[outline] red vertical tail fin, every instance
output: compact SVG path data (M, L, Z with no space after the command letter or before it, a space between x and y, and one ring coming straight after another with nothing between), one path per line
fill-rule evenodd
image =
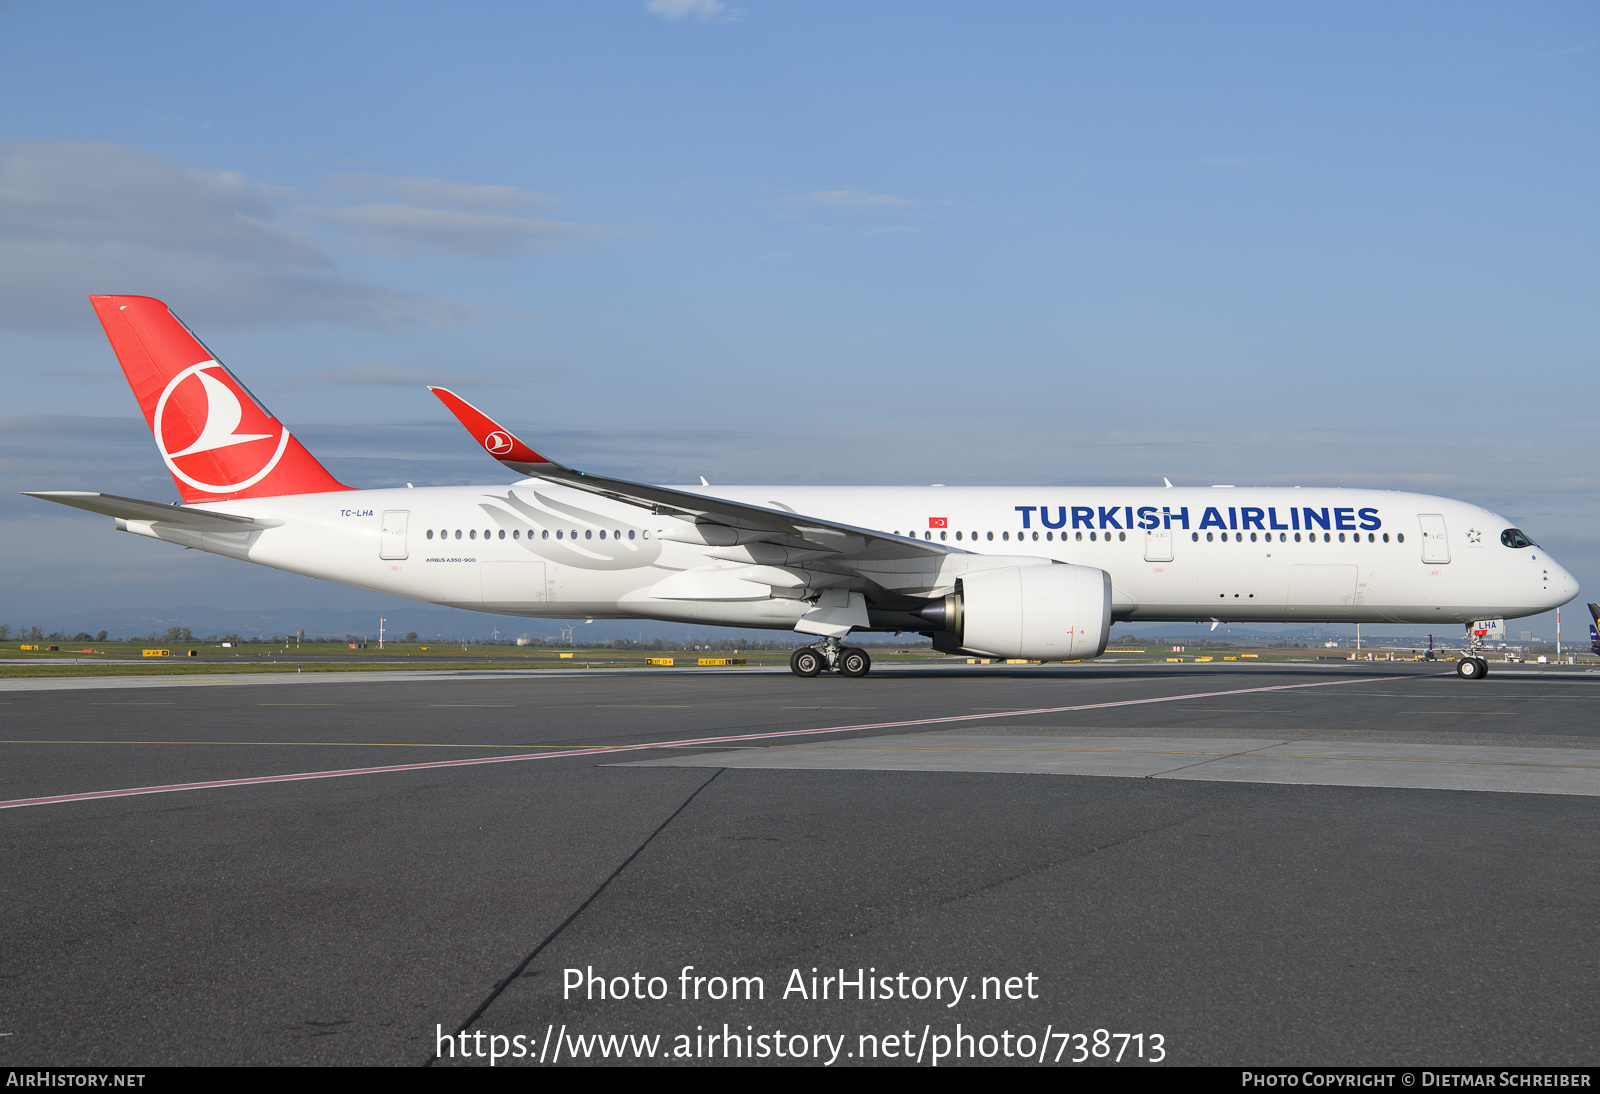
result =
M160 301L149 297L97 295L89 297L151 430L158 449L185 503L346 490L290 433Z

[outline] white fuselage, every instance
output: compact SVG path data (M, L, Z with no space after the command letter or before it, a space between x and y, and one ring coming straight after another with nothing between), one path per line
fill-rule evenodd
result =
M1476 505L1427 495L1353 489L1040 487L679 487L678 489L943 544L974 555L1061 561L1103 569L1111 576L1116 621L1452 623L1535 614L1563 604L1578 593L1577 582L1539 546L1508 547L1500 539L1510 522ZM535 617L628 617L790 629L808 607L798 594L751 583L756 569L712 547L681 541L689 522L547 482L528 480L504 486L345 491L207 504L204 508L281 524L237 533L203 533L148 521L122 521L129 531L313 577L453 607ZM954 556L957 563L902 591L910 596L942 597L961 568L982 568L982 558Z

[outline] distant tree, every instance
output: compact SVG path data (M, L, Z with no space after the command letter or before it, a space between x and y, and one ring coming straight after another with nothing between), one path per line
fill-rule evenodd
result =
M193 640L192 631L187 627L172 626L167 629L164 640L171 643L185 643Z
M208 635L205 641L209 643L214 643L219 640L217 634Z
M105 630L99 630L93 640L97 642L102 642L106 640L108 636L108 632Z
M71 639L75 642L85 642L94 640L88 632L80 632L73 635Z
M10 636L10 631L11 629L9 625L0 624L0 641L7 640Z
M416 642L418 639L418 632L413 631L411 632L407 632L403 641L410 642Z

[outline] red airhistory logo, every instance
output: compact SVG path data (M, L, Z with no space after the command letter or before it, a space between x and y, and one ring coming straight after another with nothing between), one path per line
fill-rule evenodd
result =
M929 529L944 529L948 528L948 519L944 517L929 517Z
M226 494L248 489L273 471L285 452L291 435L281 422L267 415L217 360L205 360L182 370L167 384L156 405L152 423L154 439L162 458L175 477L195 488L213 494ZM227 482L207 482L201 475L228 478ZM204 416L195 413L203 406Z

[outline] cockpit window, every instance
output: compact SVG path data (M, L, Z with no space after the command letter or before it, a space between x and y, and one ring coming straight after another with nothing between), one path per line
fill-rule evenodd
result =
M1515 528L1508 528L1502 532L1500 539L1502 544L1507 547L1517 549L1538 546L1520 530Z

